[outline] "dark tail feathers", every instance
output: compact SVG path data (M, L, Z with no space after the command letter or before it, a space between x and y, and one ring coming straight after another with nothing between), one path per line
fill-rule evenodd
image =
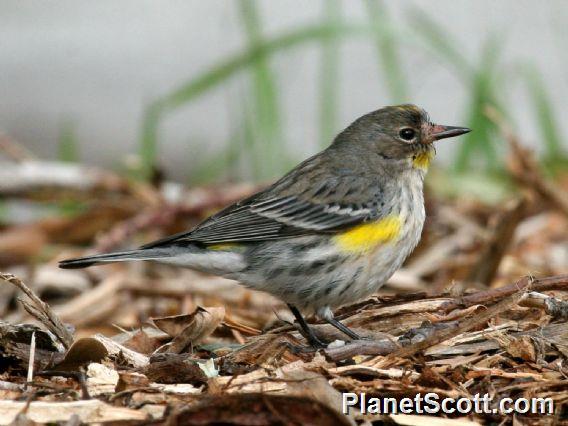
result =
M138 250L133 250L129 251L103 254L65 260L60 262L58 267L65 269L77 269L91 266L102 263L108 263L124 261L139 260L156 260L167 256L163 249L140 249Z

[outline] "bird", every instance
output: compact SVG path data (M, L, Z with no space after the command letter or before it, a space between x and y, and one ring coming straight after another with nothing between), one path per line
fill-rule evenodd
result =
M270 293L285 302L298 322L303 335L312 346L319 348L327 346L317 337L303 316L314 314L352 339L361 339L359 335L335 318L333 309L362 300L376 292L401 266L419 242L425 220L423 188L427 169L435 154L434 142L471 132L469 128L434 124L424 110L413 104L404 104L384 107L361 116L336 136L327 148L304 161L270 186L212 215L192 229L148 243L137 249L64 260L59 263L60 268L82 268L99 264L128 261L150 261L183 267L232 279L249 288Z

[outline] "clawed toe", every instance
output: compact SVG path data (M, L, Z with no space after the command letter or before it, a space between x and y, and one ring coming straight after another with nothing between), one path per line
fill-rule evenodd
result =
M316 350L323 349L324 349L328 346L327 345L314 335L310 337L312 338L308 338L308 341L311 347Z
M317 337L311 328L310 328L308 333L304 330L300 329L300 332L302 335L307 341L311 348L315 350L324 349L327 347L327 344Z

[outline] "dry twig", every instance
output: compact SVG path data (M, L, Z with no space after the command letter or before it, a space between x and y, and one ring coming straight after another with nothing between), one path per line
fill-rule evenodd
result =
M28 287L18 278L11 274L0 273L0 278L18 288L28 296L32 303L30 303L22 299L19 299L27 312L39 321L60 340L66 349L70 347L74 339L71 333L60 320L58 316L54 313L48 304L44 302Z
M511 150L507 165L510 173L518 183L537 194L542 198L548 201L562 212L568 217L568 196L566 192L553 182L545 178L532 151L522 146L517 135L513 131L500 112L493 108L487 108L486 115L497 125L504 137L508 141Z

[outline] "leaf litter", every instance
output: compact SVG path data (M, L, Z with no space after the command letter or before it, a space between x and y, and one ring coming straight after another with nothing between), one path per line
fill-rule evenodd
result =
M129 263L77 271L57 270L56 262L65 257L135 246L157 237L187 229L215 211L257 190L252 184L187 189L169 182L134 183L110 172L24 158L5 159L10 166L2 169L0 195L6 203L32 203L37 216L24 223L2 219L0 238L0 366L0 424L66 423L193 424L264 424L351 425L385 421L396 424L553 424L566 417L568 396L568 219L566 215L568 174L553 180L546 178L530 154L495 116L510 144L509 172L519 188L508 201L496 206L465 198L448 200L429 190L426 194L429 214L422 242L406 264L375 297L336 311L340 320L366 338L352 342L334 328L311 318L310 323L319 338L331 344L324 350L311 351L283 303L266 294L250 291L231 281L162 265ZM399 399L429 392L454 398L489 393L495 402L502 398L545 397L554 400L555 413L551 416L487 414L420 416L409 414L362 414L353 409L348 417L340 412L342 391ZM76 203L75 214L54 215L45 205Z

